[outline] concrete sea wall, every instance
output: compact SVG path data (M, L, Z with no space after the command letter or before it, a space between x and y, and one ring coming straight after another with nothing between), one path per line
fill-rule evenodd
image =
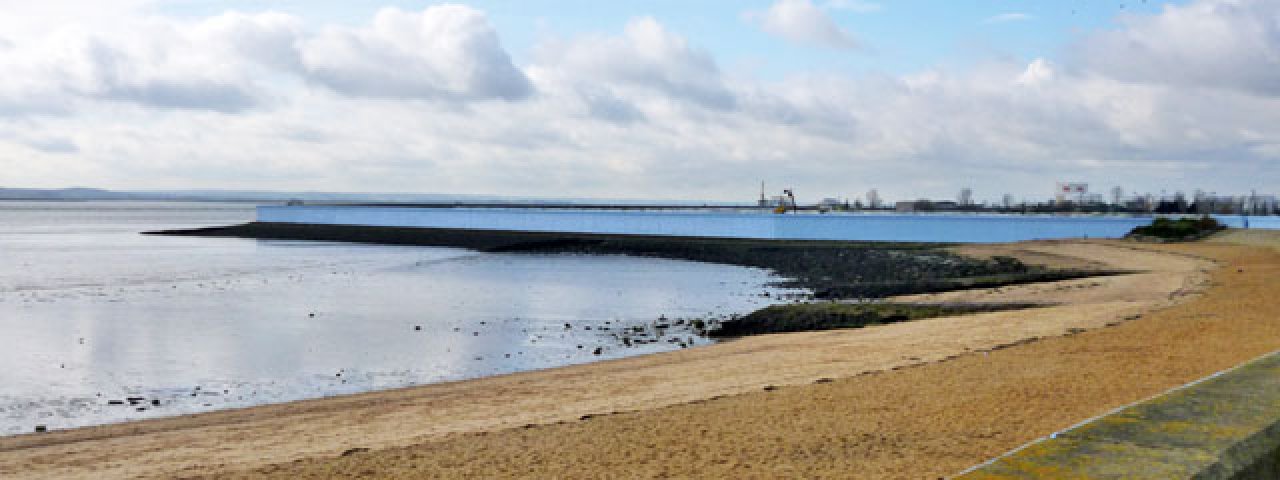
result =
M259 222L312 224L580 233L803 240L842 240L920 242L1006 242L1037 239L1077 238L1119 238L1136 226L1150 223L1150 218L1111 216L1059 216L955 214L951 215L899 214L796 214L780 215L762 212L556 210L552 209L425 208L394 206L340 206L302 205L298 206L261 206L257 213Z
M1157 397L1128 407L1040 441L960 475L959 480L1028 479L1039 478L1106 479L1116 478L1167 479L1280 479L1280 353L1273 354Z

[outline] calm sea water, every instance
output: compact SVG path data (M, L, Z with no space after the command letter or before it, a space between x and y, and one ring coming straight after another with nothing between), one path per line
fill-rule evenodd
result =
M623 256L481 254L460 249L138 235L138 231L240 223L254 219L251 204L113 202L0 202L0 434L26 433L39 424L54 429L197 412L491 375L675 349L707 341L674 333L672 340L625 347L611 335L622 328L682 317L725 315L750 312L786 292L767 286L778 279L759 269Z

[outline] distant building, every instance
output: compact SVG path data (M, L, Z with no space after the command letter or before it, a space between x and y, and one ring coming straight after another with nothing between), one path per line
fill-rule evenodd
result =
M1055 188L1055 192L1054 196L1056 203L1061 204L1070 201L1075 201L1083 203L1083 198L1088 192L1088 184L1081 182L1058 182Z
M779 206L794 207L793 202L790 197L783 195L776 195L759 201L759 206L764 207L775 207Z
M877 209L881 208L883 202L877 190L878 189L871 189L866 195L867 205L870 207L868 208Z

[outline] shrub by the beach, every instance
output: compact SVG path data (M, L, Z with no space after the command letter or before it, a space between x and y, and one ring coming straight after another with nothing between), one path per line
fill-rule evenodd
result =
M1153 239L1163 241L1189 241L1202 238L1226 228L1226 227L1216 220L1206 215L1198 218L1184 218L1172 219L1163 217L1154 219L1151 225L1136 227L1127 235L1128 238L1143 239Z

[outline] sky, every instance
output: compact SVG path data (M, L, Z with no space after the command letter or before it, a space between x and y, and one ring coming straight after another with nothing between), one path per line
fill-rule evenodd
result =
M603 2L582 0L433 2L137 0L0 2L0 187L94 187L130 190L214 189L475 194L520 196L751 201L764 181L771 195L792 187L799 198L861 198L873 187L886 199L951 198L968 186L979 200L1048 198L1058 182L1087 182L1095 192L1167 192L1273 193L1280 173L1280 3L1273 0L1101 1L792 0Z

